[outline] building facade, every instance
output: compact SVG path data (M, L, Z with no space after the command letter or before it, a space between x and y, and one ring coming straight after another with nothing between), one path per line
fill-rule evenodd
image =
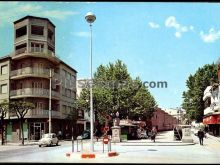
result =
M160 131L172 130L174 127L174 126L178 124L178 119L175 117L162 110L161 108L157 108L154 113L153 117L151 119L152 127L156 127L157 130Z
M203 124L207 127L207 131L211 134L215 136L219 136L220 134L220 106L219 102L220 94L219 89L220 91L219 84L215 83L213 85L209 86L205 89L203 97L203 101L205 102L205 106L203 120Z
M0 76L0 101L7 100L7 101L20 100L31 102L35 105L35 109L27 113L25 117L24 128L24 138L28 140L38 140L42 134L48 132L49 126L48 118L49 110L49 94L51 90L52 132L56 133L59 131L63 132L64 137L70 135L71 131L70 121L66 120L68 115L74 111L73 103L76 98L76 81L77 71L56 57L55 48L55 25L49 20L50 19L30 16L26 16L14 22L14 48L13 53L8 56L0 58L0 67L1 71ZM9 112L5 120L7 121L6 130L7 141L19 141L21 137L19 122L14 112ZM50 79L53 82L50 89ZM51 72L51 78L50 75L50 70Z
M89 88L89 85L90 79L78 79L76 82L77 91L76 98L78 99L80 97L81 93L84 88ZM89 111L87 111L79 110L80 115L82 118L82 119L79 123L83 124L83 129L85 130L89 130L90 128L90 118Z

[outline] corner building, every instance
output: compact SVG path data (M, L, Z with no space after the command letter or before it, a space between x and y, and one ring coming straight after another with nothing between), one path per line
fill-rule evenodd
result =
M64 138L70 138L71 134L71 122L67 120L67 116L74 111L73 104L76 97L76 81L77 71L56 57L55 48L55 26L49 19L45 18L30 16L26 16L14 22L14 49L12 54L0 58L0 67L1 71L0 76L0 101L6 100L10 101L17 100L24 100L35 104L35 109L26 113L24 124L24 138L27 140L36 140L40 139L41 135L49 131L49 103L50 81L50 69L52 72L51 102L52 118L52 132L57 133L61 130ZM15 113L10 111L5 119L6 137L7 141L13 141L15 142L21 140L21 135L19 122Z

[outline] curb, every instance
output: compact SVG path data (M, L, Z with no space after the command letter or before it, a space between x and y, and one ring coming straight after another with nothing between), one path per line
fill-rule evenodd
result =
M117 152L113 151L108 153L108 157L118 156L119 154Z
M81 158L95 158L95 154L83 154L82 153Z

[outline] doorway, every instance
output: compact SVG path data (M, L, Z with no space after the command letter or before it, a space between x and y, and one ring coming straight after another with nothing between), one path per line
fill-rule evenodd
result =
M45 127L45 123L37 122L35 123L30 123L29 127L30 131L29 138L31 140L39 140L42 136L44 133L45 129L44 129Z

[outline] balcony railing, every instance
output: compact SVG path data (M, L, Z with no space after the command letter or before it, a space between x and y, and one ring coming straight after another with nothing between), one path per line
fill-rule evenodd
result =
M32 75L41 76L48 77L49 79L49 69L41 68L34 68L30 67L26 67L24 68L11 71L11 77L14 76L28 75Z
M29 110L25 116L25 118L48 118L49 114L49 110L45 110L33 109L34 110ZM52 110L51 113L52 118L56 117L61 118L63 117L62 113L60 111L56 111ZM11 112L9 113L10 117L17 117L15 112Z
M40 54L38 53L46 55L55 56L55 53L53 51L49 50L48 49L46 54L44 50L44 48L36 47L29 47L29 52L31 53L35 53ZM23 47L25 48L22 48L15 50L15 55L18 55L24 53L29 53L27 51L27 47Z
M13 90L10 92L10 96L12 97L17 96L27 96L42 97L49 97L49 89L35 88L24 88L22 89ZM60 94L59 93L52 90L52 97L54 97L59 98Z
M214 110L209 107L207 107L206 109L205 107L204 114L205 115L209 114L214 113Z
M37 68L29 67L25 67L25 68L14 70L11 71L10 74L11 77L16 76L30 76L30 75L34 76L47 77L49 78L50 73L49 69L43 68ZM53 73L52 78L52 79L57 81L60 80L60 75L58 73Z
M26 53L27 52L27 48L25 47L23 48L18 49L15 51L15 55L22 54L22 53Z

